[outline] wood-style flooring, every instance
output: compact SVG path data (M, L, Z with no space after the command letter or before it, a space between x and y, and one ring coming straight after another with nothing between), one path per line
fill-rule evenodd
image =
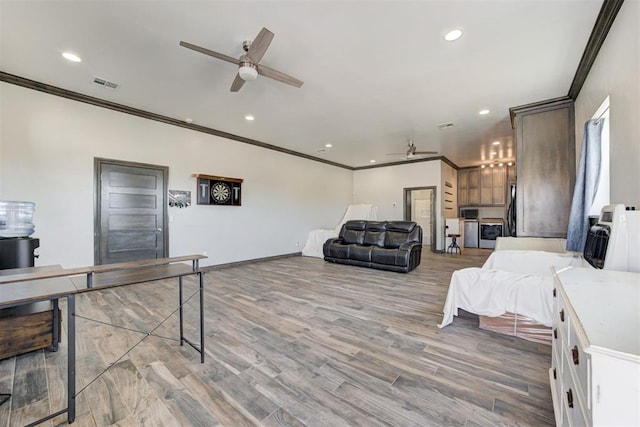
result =
M438 330L451 273L458 268L483 265L489 250L467 250L461 255L423 253L422 264L409 275L327 263L318 258L293 257L211 271L206 274L205 316L206 356L204 365L192 347L150 335L124 357L120 357L145 336L129 329L148 331L177 308L177 279L84 294L76 298L77 314L130 329L116 328L81 318L77 318L77 390L87 387L77 398L76 426L253 426L439 426L554 425L554 417L548 381L551 347L478 329L476 315L457 316L453 324ZM59 352L39 351L0 361L0 393L13 393L10 401L0 406L0 426L21 426L66 406L66 334ZM197 296L187 303L185 329L193 341L198 341ZM164 337L177 338L178 319L175 313L155 332ZM187 295L197 291L196 278L186 278ZM61 416L43 425L62 425L67 417ZM90 381L112 364L111 369L94 381ZM65 327L66 304L61 303Z

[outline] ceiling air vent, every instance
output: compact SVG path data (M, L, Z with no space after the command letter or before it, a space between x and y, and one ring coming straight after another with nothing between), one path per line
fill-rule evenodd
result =
M450 122L446 123L442 123L437 125L437 128L441 130L443 130L451 128L455 126L454 123Z
M98 85L113 89L117 89L119 85L115 83L95 76L93 82Z

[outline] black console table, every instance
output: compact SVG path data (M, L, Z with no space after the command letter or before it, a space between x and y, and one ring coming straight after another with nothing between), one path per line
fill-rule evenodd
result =
M82 293L171 278L178 278L179 319L180 323L179 331L180 345L186 343L200 353L202 363L204 363L204 273L199 267L199 260L207 257L200 255L186 256L68 269L58 267L21 269L14 274L0 276L0 309L67 298L67 341L68 355L67 378L67 407L36 421L29 425L36 425L66 413L68 422L73 424L76 414L75 400L77 395L85 389L76 392L75 339L75 296ZM197 275L199 280L199 309L200 337L198 345L185 337L183 330L183 277L189 275ZM158 325L146 334L151 336ZM2 399L10 398L3 395ZM189 260L191 265L185 264Z

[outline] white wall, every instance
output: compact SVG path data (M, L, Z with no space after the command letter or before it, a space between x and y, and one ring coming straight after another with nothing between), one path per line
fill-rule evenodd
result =
M611 190L610 197L612 203L623 203L640 208L640 27L640 1L632 0L624 2L602 47L579 95L575 103L577 158L579 156L584 130L584 123L589 120L609 94L610 96L610 138Z
M404 188L431 186L436 186L436 235L437 239L436 248L442 250L442 234L444 225L441 213L441 199L439 191L441 184L441 161L428 161L354 171L353 187L354 195L354 203L372 203L378 207L378 220L404 220L403 202Z
M298 252L305 243L309 231L316 228L334 228L352 200L352 171L230 140L124 114L0 82L0 199L34 201L36 205L34 237L40 238L40 258L36 265L58 264L69 267L93 264L93 177L94 157L169 166L169 189L191 191L193 205L188 208L168 208L175 221L169 224L171 256L208 252L209 258L201 265L211 265ZM195 205L196 180L190 176L194 173L243 178L242 207Z

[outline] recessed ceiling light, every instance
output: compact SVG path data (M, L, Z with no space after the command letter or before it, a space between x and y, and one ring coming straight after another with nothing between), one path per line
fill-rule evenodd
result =
M445 40L450 41L454 41L458 39L462 36L462 31L458 29L456 29L448 32L444 37Z
M503 163L499 163L499 166L502 167L503 165Z
M185 122L189 124L192 124L193 122L193 120L191 118L187 117L186 119L185 117Z
M370 160L370 163L375 163L376 161L377 160L372 160L374 159Z
M481 168L485 168L486 167L483 163L483 165L481 165Z
M483 109L478 112L479 115L486 115L490 113L490 110L486 109Z
M500 141L494 141L493 140L492 145L500 145Z
M61 55L66 59L73 62L80 62L82 61L80 57L70 52L65 52Z
M245 120L250 121L254 121L255 119L256 118L252 115L249 114L245 116Z
M511 162L506 163L509 165L507 166L511 166L514 164Z
M328 143L326 144L325 145L326 148L331 148L332 146L332 144Z

